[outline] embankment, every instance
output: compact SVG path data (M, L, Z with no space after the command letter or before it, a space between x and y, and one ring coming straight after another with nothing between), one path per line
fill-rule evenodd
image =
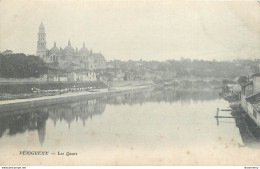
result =
M152 89L154 85L145 85L143 86L123 87L113 88L112 90L106 89L100 89L99 91L93 92L86 91L76 92L71 92L63 94L51 96L46 96L34 98L22 99L8 100L0 101L0 113L3 111L9 111L26 108L31 107L35 107L48 105L55 104L62 102L69 102L94 97L108 95L114 93L118 93L122 94L124 93L133 92L141 90L145 90Z
M72 88L75 86L81 88L93 87L98 88L103 88L107 86L102 82L98 81L96 82L37 82L39 83L34 82L30 82L12 83L0 83L0 94L21 94L32 93L32 91L31 89L35 87L36 88L43 90L52 90L61 89Z

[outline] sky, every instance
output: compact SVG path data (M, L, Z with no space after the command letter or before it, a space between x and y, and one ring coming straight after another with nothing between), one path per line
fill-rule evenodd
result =
M191 1L179 0L106 0L36 0L0 0L0 52L9 49L16 53L35 54L36 52L37 34L41 20L45 27L48 49L53 47L55 41L58 47L66 47L69 39L74 48L80 49L84 41L88 49L94 52L101 52L109 60L119 59L120 60L155 60L162 61L172 59L179 60L181 57L193 59L214 60L253 59L260 58L260 3L255 1L201 1L195 0Z

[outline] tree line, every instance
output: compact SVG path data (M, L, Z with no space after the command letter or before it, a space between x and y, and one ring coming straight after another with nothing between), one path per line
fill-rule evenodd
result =
M42 60L38 57L33 55L25 56L27 55L21 53L19 54L10 54L6 55L0 54L0 78L28 78L33 77L37 78L42 74L47 73L48 68L47 67L43 60Z
M242 60L226 61L218 61L212 60L214 61L196 60L185 59L183 60L168 60L163 62L155 61L112 61L108 63L117 68L124 70L128 70L137 73L141 73L148 72L153 73L160 72L164 72L164 75L169 75L173 74L177 77L194 77L205 78L209 77L220 78L229 78L233 79L239 76L243 76L259 72L260 60L250 60L246 59Z

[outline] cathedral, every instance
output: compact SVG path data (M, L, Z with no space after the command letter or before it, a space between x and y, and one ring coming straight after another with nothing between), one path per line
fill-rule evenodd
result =
M38 56L43 59L46 63L57 63L61 68L65 68L72 67L76 69L96 70L105 69L106 67L106 61L104 56L100 53L95 53L91 50L89 51L86 47L84 42L82 47L79 51L78 48L74 49L71 44L69 40L67 45L64 49L56 47L56 42L54 42L54 45L49 51L46 47L46 37L45 28L42 22L39 27L37 46L36 56Z

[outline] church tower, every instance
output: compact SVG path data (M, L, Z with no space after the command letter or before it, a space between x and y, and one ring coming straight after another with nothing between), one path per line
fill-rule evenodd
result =
M43 24L42 21L39 27L38 37L37 46L36 56L40 56L38 57L42 58L46 56L46 38L45 29Z

